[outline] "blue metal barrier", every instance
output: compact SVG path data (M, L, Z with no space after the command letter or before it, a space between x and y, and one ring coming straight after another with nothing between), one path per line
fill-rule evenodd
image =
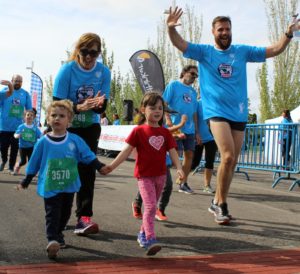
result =
M300 180L295 177L291 177L291 174L300 174L299 151L299 124L247 124L245 133L245 137L243 145L237 165L237 172L241 172L240 169L249 169L269 171L274 173L272 187L274 188L281 180L292 180L293 182L289 189L291 191L296 185L300 186ZM285 176L281 176L281 173L285 173Z

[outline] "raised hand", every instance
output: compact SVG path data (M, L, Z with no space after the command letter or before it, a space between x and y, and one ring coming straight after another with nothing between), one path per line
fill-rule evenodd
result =
M0 80L0 84L3 85L9 86L8 87L8 91L6 93L7 97L8 97L12 95L14 89L12 83L10 81L6 80Z
M182 24L178 22L179 18L182 16L183 12L181 8L178 8L177 5L173 11L172 8L173 7L170 7L168 16L166 22L168 27L175 27L180 25Z

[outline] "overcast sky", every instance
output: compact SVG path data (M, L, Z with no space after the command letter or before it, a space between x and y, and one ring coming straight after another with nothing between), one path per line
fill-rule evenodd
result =
M128 59L135 51L147 48L147 40L156 41L156 28L165 11L174 2L169 0L37 0L0 0L0 79L10 79L14 73L22 74L24 81L23 87L29 90L30 84L30 70L26 69L34 61L34 72L40 75L43 80L51 75L55 77L61 63L66 57L66 50L70 50L81 34L87 32L95 32L105 39L109 53L113 50L115 57L115 67L119 67L123 74L131 69ZM214 17L220 15L228 15L232 18L233 30L233 43L243 43L252 45L265 46L269 45L268 39L267 20L265 13L265 6L263 0L253 0L249 1L239 0L185 0L177 0L176 4L181 7L185 7L185 5L194 6L196 14L203 15L203 28L202 43L213 43L213 38L211 34L211 22ZM255 77L257 64L248 64L248 89L251 100L251 110L257 110L259 102L259 95Z

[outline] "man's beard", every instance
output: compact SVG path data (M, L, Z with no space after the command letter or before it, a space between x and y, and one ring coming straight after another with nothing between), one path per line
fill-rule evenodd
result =
M16 90L17 90L21 88L21 85L17 84L16 84L13 86L15 91Z
M218 37L219 38L215 38L215 41L216 43L219 47L220 48L223 50L225 50L229 48L231 44L232 40L232 36L227 36L227 40L225 45L224 42Z

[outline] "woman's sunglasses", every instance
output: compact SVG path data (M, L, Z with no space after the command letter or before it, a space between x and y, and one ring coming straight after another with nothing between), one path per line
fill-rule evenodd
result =
M99 52L95 50L89 50L86 48L82 48L84 49L80 49L79 52L81 56L86 57L88 55L90 55L92 57L97 57L99 54Z

